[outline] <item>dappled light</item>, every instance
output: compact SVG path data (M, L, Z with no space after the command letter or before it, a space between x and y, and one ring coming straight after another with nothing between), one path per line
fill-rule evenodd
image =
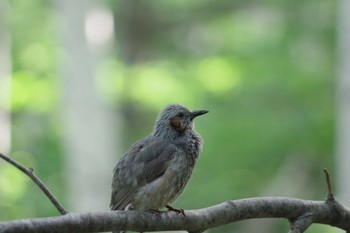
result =
M1 169L0 176L0 183L2 191L1 194L1 199L3 200L7 200L9 204L10 203L17 202L19 198L22 198L25 194L27 184L28 186L29 180L20 173L18 171L16 168L10 166L6 166Z
M221 58L210 58L202 61L201 60L199 64L196 71L196 76L200 81L204 88L216 95L230 91L234 91L232 89L237 87L242 78L240 74L239 67L232 60Z
M50 77L42 78L37 76L33 73L26 71L19 71L12 74L12 108L14 112L19 111L22 109L29 109L35 112L48 112L54 108L57 100L57 88L54 77Z
M130 87L130 96L140 102L145 102L151 106L155 106L162 107L170 102L176 102L185 103L194 99L194 96L191 92L191 84L187 85L185 83L179 82L179 79L186 81L184 76L179 76L183 71L178 67L174 64L163 62L157 63L146 66L138 66L132 69L129 77L132 81L132 85Z
M19 55L19 61L24 70L27 70L31 72L34 72L39 75L42 75L48 72L52 72L52 70L56 68L55 67L53 56L54 51L52 51L53 48L41 43L33 42L35 43L30 44L25 48L24 48Z
M98 45L103 44L109 42L113 39L114 28L113 15L111 11L106 8L101 8L99 9L93 9L92 11L87 14L85 22L85 31L88 42L92 44L93 45ZM103 24L103 27L99 26Z

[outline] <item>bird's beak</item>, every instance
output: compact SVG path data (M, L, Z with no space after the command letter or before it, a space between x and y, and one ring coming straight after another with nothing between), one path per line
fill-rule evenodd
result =
M208 113L210 111L204 110L195 110L191 112L191 119L193 119L198 116Z

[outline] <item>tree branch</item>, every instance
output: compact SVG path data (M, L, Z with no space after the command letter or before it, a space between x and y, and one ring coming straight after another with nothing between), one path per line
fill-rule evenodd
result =
M291 233L302 232L312 223L317 223L330 225L350 232L350 210L336 202L318 201L313 201L289 198L275 197L262 197L228 201L217 205L202 209L186 211L185 216L179 215L171 211L167 212L163 212L158 215L145 211L114 211L78 214L80 213L71 213L63 216L43 218L15 220L6 222L0 222L0 232L5 233L57 233L79 233L96 232L116 230L126 230L143 232L146 231L156 231L185 230L191 232L200 232L207 229L242 220L257 218L277 218L294 219Z
M298 199L275 197L253 198L230 201L203 209L188 211L183 215L178 215L172 211L164 212L156 215L152 212L142 211L115 211L79 214L80 213L68 213L41 181L34 173L32 168L27 169L12 159L0 153L0 157L8 162L20 170L31 178L45 194L63 216L43 218L23 219L4 222L0 222L0 233L47 233L71 233L95 232L116 230L149 231L180 230L185 230L192 233L199 233L211 228L238 221L256 218L283 218L288 219L291 225L290 233L302 233L313 223L327 224L344 230L350 233L350 211L336 201L332 192L330 179L328 171L324 169L327 188L327 197L325 201L311 201Z
M9 157L1 153L0 152L0 157L17 168L31 178L44 193L49 199L59 212L60 213L63 215L67 214L69 212L68 211L64 209L64 208L59 202L57 199L52 193L44 184L34 173L34 169L32 168L27 169L25 168L17 162Z

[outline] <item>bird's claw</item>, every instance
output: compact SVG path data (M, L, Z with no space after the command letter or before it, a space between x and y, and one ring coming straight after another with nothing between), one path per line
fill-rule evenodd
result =
M177 213L177 214L181 214L184 218L185 216L185 214L184 209L179 209L169 206L171 205L166 205L166 207L168 210L169 211L173 211Z

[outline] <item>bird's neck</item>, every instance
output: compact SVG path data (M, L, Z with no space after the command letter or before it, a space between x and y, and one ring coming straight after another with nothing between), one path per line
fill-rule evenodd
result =
M153 133L153 136L159 137L165 139L172 141L175 141L182 140L190 136L193 131L191 130L187 130L183 132L179 132L169 127L165 127L167 128L156 128Z
M184 150L188 152L186 154L194 164L195 163L202 149L202 141L201 137L198 133L193 130L188 130L182 133L173 130L165 131L163 130L159 131L155 130L153 133L153 136L158 137L172 141L174 144L184 149Z

